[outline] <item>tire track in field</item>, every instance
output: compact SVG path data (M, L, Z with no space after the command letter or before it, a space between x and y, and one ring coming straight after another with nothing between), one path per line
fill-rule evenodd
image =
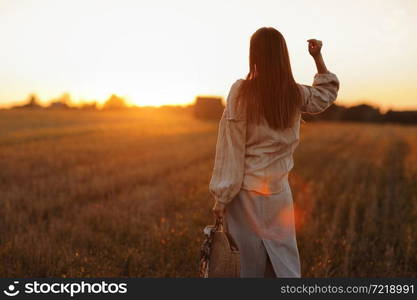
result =
M300 248L302 256L304 251L313 251L315 255L308 263L304 268L309 268L302 273L307 274L312 270L317 275L318 272L330 273L330 269L334 264L334 260L332 256L334 245L334 240L340 227L339 224L345 205L347 198L342 196L351 190L352 186L347 184L346 180L355 168L352 164L345 165L345 160L340 158L335 160L336 157L342 157L347 155L351 149L349 145L358 138L358 133L353 133L346 139L341 138L339 143L334 147L321 151L320 156L322 159L313 161L318 166L313 166L309 165L304 167L310 170L315 170L320 169L322 175L317 179L317 175L310 181L316 189L313 192L314 196L312 201L315 202L311 215L306 221L310 223L308 227L299 233L301 244L304 244L304 239L308 240L306 249ZM309 244L313 242L316 245L313 250ZM321 273L318 273L319 276L325 276ZM329 208L329 205L334 206L334 208Z
M377 252L375 257L379 257L384 263L379 263L378 267L385 271L385 276L393 276L399 272L395 269L402 265L401 264L403 253L399 247L402 239L406 240L405 227L404 223L407 219L409 203L405 193L406 188L404 163L408 150L408 146L401 137L397 135L393 135L392 143L386 154L385 161L384 188L381 192L380 211L379 221L380 219L380 230L378 236L383 237L383 242L378 249L380 249L379 256Z
M52 140L59 142L60 139L64 139L70 137L77 137L94 134L95 133L103 132L103 129L95 129L87 128L75 129L76 131L74 133L74 128L70 128L67 133L61 132L55 132L56 130L49 132L44 132L41 134L36 135L32 134L27 134L29 135L23 137L9 136L0 139L0 147L5 146L3 147L12 146L19 146L27 143Z
M159 136L159 141L164 143L164 147L155 147L158 138L141 150L148 152L153 149L152 156L144 161L139 162L144 170L128 172L123 167L120 174L111 175L104 169L102 174L107 181L102 181L98 177L98 186L91 184L88 178L82 183L74 182L70 171L68 175L60 175L61 170L56 170L57 174L48 172L44 178L35 178L25 186L19 186L19 194L11 194L9 200L3 199L10 204L4 221L11 226L14 224L14 219L25 220L25 224L21 223L19 227L13 226L13 232L25 235L25 227L30 226L37 226L41 230L48 229L57 220L64 218L72 218L77 212L97 203L104 203L117 198L121 193L125 194L132 190L147 186L160 184L164 179L165 175L174 173L184 167L203 160L209 160L214 154L214 148L205 146L215 142L215 133L210 131L204 134L198 133L185 134L181 136L177 136L167 140ZM176 145L183 145L180 149L175 151ZM91 175L97 179L97 172ZM193 151L197 145L198 151ZM63 181L68 177L69 182ZM105 169L108 166L103 162ZM170 146L174 147L170 152ZM163 163L164 159L169 161Z
M323 228L324 224L328 224L321 241L322 252L320 255L317 250L314 251L318 260L312 266L312 272L317 276L332 276L340 273L339 267L343 268L340 253L340 249L346 248L346 241L354 238L354 235L349 235L349 229L356 227L356 204L351 203L356 200L354 196L360 192L360 185L357 187L357 178L362 176L366 171L367 166L362 165L360 159L356 162L351 160L352 154L357 153L360 149L351 146L343 148L343 145L338 156L350 158L350 160L335 160L335 156L325 156L332 162L333 166L327 173L323 168L321 174L331 174L324 178L320 177L320 181L324 180L323 189L318 198L322 200L320 205L317 205L316 213L318 218L312 227L309 236L317 235L318 232L323 232ZM374 135L371 140L362 134L355 138L355 144L361 145L360 151L367 151L363 154L372 152L372 141L376 139ZM348 149L348 151L343 151L343 149ZM351 205L355 205L352 209ZM326 215L328 220L326 222Z
M213 158L214 153L214 149L211 148L197 147L205 150L193 153L193 155L185 156L185 159L178 159L174 158L169 164L161 164L164 156L157 151L153 153L154 159L148 160L146 164L153 167L158 166L155 172L145 172L146 177L139 173L135 176L125 176L114 179L111 185L92 190L70 193L65 202L61 203L50 202L50 206L46 207L37 213L33 211L29 218L34 221L40 218L49 224L56 218L63 218L66 216L71 216L71 211L81 210L93 205L98 202L102 203L116 198L120 193L129 193L129 191L134 190L142 186L153 186L163 183L169 176L189 167L204 161L208 161ZM190 144L187 151L188 152L195 148L195 145L204 144L208 141L206 136L196 136L194 139L194 144ZM167 149L160 149L160 152L170 155ZM34 183L35 187L38 184Z
M177 144L186 143L191 139L201 139L201 136L212 135L212 130L205 130L196 132L187 132L176 134L163 134L155 136L149 136L143 137L139 140L129 137L120 141L118 145L107 145L103 142L115 140L107 136L94 136L85 143L72 141L67 141L60 143L58 141L54 142L54 148L50 147L40 153L33 153L28 157L26 152L22 153L23 157L18 156L15 162L12 159L11 162L6 161L8 157L4 152L0 157L0 164L2 159L6 168L0 171L0 179L4 179L0 184L4 181L4 185L11 184L16 181L21 181L21 184L27 184L27 174L23 172L15 172L20 168L29 168L31 177L38 179L44 179L62 176L76 168L89 167L101 165L109 165L117 159L121 165L128 159L139 158L150 153L155 155L166 150L161 145L162 141L168 144ZM8 167L6 163L15 163ZM28 152L32 148L27 148Z

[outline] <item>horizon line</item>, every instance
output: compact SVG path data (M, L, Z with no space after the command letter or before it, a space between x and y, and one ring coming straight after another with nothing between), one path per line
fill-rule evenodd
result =
M377 109L382 112L393 111L417 111L417 106L391 107L386 107L379 105L374 101L370 100L353 100L339 99L334 102L335 105L348 108L363 105L367 105ZM200 94L195 96L193 101L185 103L171 103L156 105L146 104L142 105L133 103L128 101L123 97L116 94L112 94L108 97L115 95L125 100L126 102L126 108L147 108L152 107L157 108L169 106L170 107L184 107L191 106L195 105L196 99L199 97L214 98L221 98L223 106L225 103L225 97L221 95ZM46 102L38 100L37 105L45 109L49 108L51 104L56 103L61 103L65 104L70 108L81 108L86 105L96 105L96 109L101 110L107 100L101 101L97 100L85 101L80 100L79 102L67 101L59 101L59 99L52 99ZM29 103L29 99L25 100L17 101L4 105L0 104L0 110L9 110L17 108L22 108L22 106Z

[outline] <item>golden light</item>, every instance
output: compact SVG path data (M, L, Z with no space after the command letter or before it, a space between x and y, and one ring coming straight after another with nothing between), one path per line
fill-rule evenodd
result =
M315 71L314 64L306 51L306 40L314 36L324 41L324 56L330 70L341 78L340 98L345 105L366 98L384 107L417 108L416 61L417 43L414 38L417 33L416 19L417 5L416 1L336 2L328 0L316 1L226 1L214 0L209 2L185 0L171 1L141 1L121 0L117 1L81 0L64 1L38 0L35 5L28 1L0 1L2 48L0 60L0 107L25 99L29 93L36 93L45 101L69 91L75 101L94 100L102 102L112 94L120 95L137 105L183 104L191 102L197 94L212 94L226 96L231 85L236 79L245 77L247 70L249 36L260 26L274 26L285 35L290 52L295 78L300 83L310 84Z

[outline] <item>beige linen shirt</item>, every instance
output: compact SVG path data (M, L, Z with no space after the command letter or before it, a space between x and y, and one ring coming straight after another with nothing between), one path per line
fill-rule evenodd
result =
M209 185L209 189L215 200L226 204L230 202L241 189L252 191L267 195L278 193L284 188L289 171L294 167L293 154L299 142L299 136L301 113L320 113L330 106L336 99L339 87L339 81L336 75L330 72L323 74L315 74L312 86L299 85L302 92L302 105L293 127L283 130L275 130L269 127L264 119L261 124L250 124L246 122L245 109L236 107L236 97L243 79L237 80L231 87L227 100L226 106L219 124L215 161L211 180Z

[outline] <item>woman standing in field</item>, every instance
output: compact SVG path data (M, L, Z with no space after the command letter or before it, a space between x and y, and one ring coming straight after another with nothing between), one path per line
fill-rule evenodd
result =
M293 153L299 142L299 134L301 113L318 113L323 111L335 101L339 87L338 77L327 70L321 54L322 42L314 39L308 40L308 49L315 61L318 70L312 86L296 84L292 74L286 42L280 32L273 28L261 28L252 35L250 42L249 72L246 79L237 80L231 87L219 126L215 163L209 189L215 200L213 210L216 217L224 217L226 226L239 248L241 257L241 277L301 277L300 264L295 231L292 192L288 180L288 173L293 167Z

